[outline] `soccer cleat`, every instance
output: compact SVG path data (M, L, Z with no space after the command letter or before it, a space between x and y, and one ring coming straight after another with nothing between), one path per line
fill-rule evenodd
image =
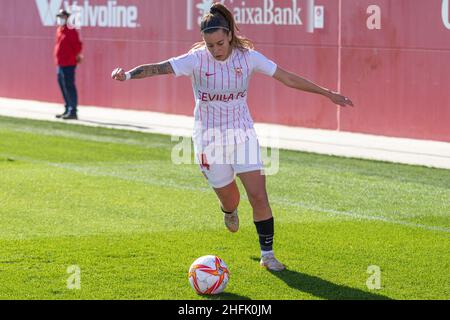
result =
M238 211L237 209L230 213L224 213L224 222L228 230L233 233L238 231L239 227L239 222Z
M275 258L273 253L269 253L271 254L264 255L261 257L260 264L262 266L269 270L274 271L281 271L285 269L286 267L280 262Z

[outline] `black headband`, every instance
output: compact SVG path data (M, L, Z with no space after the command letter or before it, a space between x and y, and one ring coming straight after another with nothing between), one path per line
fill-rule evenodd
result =
M221 26L219 27L208 27L201 30L201 32L204 32L208 30L217 29L222 29L228 31L230 31L229 28Z

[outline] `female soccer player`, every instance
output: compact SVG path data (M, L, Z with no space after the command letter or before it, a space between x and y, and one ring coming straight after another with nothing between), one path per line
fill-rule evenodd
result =
M229 231L235 232L239 229L238 209L240 195L235 179L236 175L240 178L253 210L253 217L261 249L261 265L272 271L281 271L286 267L276 259L273 252L274 221L266 190L265 177L259 151L259 146L246 100L250 76L254 72L259 72L277 79L287 86L295 89L323 95L328 98L335 104L342 106L353 105L351 101L346 97L319 86L297 75L284 70L255 50L252 41L237 35L238 29L232 14L222 3L214 3L210 9L210 13L203 18L201 24L201 34L204 40L194 45L193 49L186 54L155 64L141 65L127 72L119 67L112 72L112 78L119 81L144 78L165 74L174 74L178 77L183 75L191 78L196 102L194 113L195 121L193 136L195 153L202 172L217 195L224 215L224 222Z

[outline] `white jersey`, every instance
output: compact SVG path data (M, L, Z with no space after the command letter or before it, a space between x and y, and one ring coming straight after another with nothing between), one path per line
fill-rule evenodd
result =
M194 116L195 120L193 139L196 150L210 146L215 146L244 143L250 136L256 137L251 116L247 104L248 87L250 78L254 71L273 76L277 68L276 64L255 50L243 50L234 49L226 61L219 61L214 58L206 47L191 51L186 54L168 60L172 67L176 76L187 76L191 78L194 92L195 102Z

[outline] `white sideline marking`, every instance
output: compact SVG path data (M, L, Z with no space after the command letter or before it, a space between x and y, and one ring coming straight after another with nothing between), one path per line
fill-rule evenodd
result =
M192 191L209 192L212 190L208 187L200 187L184 186L174 183L168 183L158 179L152 179L146 178L142 179L132 178L118 174L112 171L107 172L103 172L96 170L92 170L92 167L80 166L73 164L67 164L44 161L32 159L24 157L19 157L10 155L0 154L1 157L16 159L33 163L45 165L73 171L93 176L104 177L111 177L123 180L137 182L151 185ZM288 199L276 197L271 197L271 203L281 205L292 206L312 211L324 213L334 217L338 216L348 217L357 220L365 219L366 220L378 221L393 224L401 225L406 227L423 229L425 230L442 232L446 233L450 233L450 229L445 227L425 225L406 221L392 219L390 218L378 215L366 215L350 211L339 211L337 210L324 208L300 202L295 202ZM241 195L243 199L248 199L245 195Z
M354 219L361 219L379 221L388 223L397 224L409 227L418 228L434 231L438 231L446 233L450 233L450 229L449 228L419 224L400 220L397 220L382 216L365 215L351 211L339 211L332 209L328 209L312 205L299 202L294 202L287 199L280 198L276 198L275 202L272 198L271 202L281 204L298 207L305 209L326 213L332 216L345 216L350 217Z

